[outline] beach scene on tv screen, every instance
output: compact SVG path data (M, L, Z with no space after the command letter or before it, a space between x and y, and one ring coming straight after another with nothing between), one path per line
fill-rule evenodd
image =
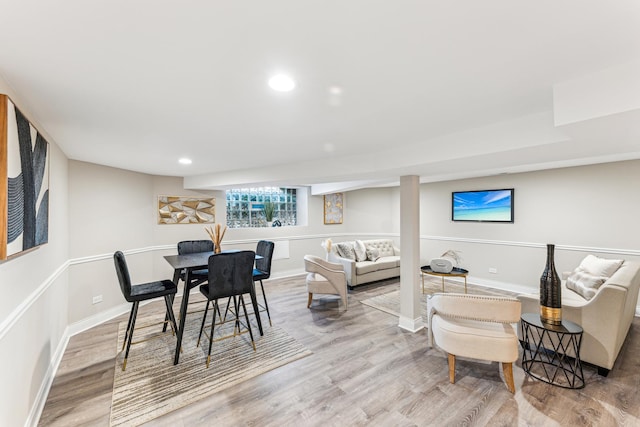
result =
M487 191L461 192L453 193L453 220L482 221L504 221L508 222L512 221L512 192L509 190L491 190Z

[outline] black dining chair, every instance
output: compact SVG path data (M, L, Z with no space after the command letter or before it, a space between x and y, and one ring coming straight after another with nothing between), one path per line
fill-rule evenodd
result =
M253 280L261 282L260 283L264 301L264 306L259 306L263 309L259 311L266 311L269 321L270 327L272 324L267 301L266 294L264 289L263 280L269 279L271 272L271 267L274 248L274 242L262 240L257 243L256 254L263 257L255 260L255 267L253 270ZM255 316L259 316L258 312Z
M132 342L133 333L140 301L145 301L161 297L164 297L166 308L166 317L171 323L174 332L178 330L172 307L172 302L177 290L177 286L170 280L164 280L132 285L128 268L124 254L120 250L114 253L114 262L117 275L122 293L126 301L133 303L131 310L125 335L122 350L126 350L122 370L126 369L127 360Z
M213 241L209 240L189 240L187 241L180 241L177 245L178 254L180 255L193 253L206 252L213 252L215 247ZM207 280L208 278L208 273L206 269L192 271L191 276L192 281L188 288L191 289ZM185 272L182 272L180 276L181 280L185 281Z
M213 252L215 247L213 241L206 239L201 240L187 240L178 242L177 247L178 254L180 255L203 252ZM197 286L205 282L208 278L208 274L207 269L203 269L197 270L191 272L189 285L186 282L186 271L181 272L178 280L182 280L185 284L183 290L183 294L190 291ZM194 304L201 303L201 301L188 302L191 307ZM190 314L201 311L196 309L187 313ZM163 330L166 330L166 325Z
M256 348L251 327L244 300L243 294L252 294L254 286L252 275L255 253L251 251L238 251L234 252L216 254L209 257L208 266L208 281L200 286L200 291L207 299L197 344L199 346L206 321L206 317L212 300L214 305L209 336L205 331L205 334L209 340L209 346L206 367L208 368L210 363L212 344L214 340L233 337L242 333L239 312L240 306L242 306L246 322L245 329L249 332L254 352ZM214 339L214 334L216 322L216 313L220 313L218 299L227 298L234 300L234 334ZM225 323L226 316L220 323Z

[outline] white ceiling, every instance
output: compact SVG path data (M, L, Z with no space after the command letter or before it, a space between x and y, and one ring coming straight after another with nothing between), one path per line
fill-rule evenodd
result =
M640 60L640 3L636 0L545 0L526 2L509 0L411 1L331 0L317 1L274 0L270 1L66 0L50 1L0 0L0 74L25 103L32 115L69 158L158 175L183 176L189 188L223 188L230 185L335 183L325 190L395 182L400 175L417 174L428 181L640 157L640 100L623 114L604 114L563 126L554 125L554 86ZM297 89L288 93L273 92L265 82L276 72L289 72L297 82ZM194 159L191 166L177 164L180 156ZM331 95L331 86L342 87L342 95Z

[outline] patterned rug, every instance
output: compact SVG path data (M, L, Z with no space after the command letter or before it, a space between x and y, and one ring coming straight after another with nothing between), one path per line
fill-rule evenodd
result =
M400 316L400 290L395 290L390 292L360 301L363 304L398 317ZM439 279L435 280L425 278L424 286L425 292L421 296L421 309L422 315L425 321L427 320L427 296L437 292L442 292L442 283ZM483 295L490 295L513 296L517 294L506 291L468 284L467 291L470 294ZM464 293L464 283L462 282L445 280L445 292L452 293ZM420 283L420 293L422 290L422 283Z
M203 335L200 347L196 346L202 313L188 315L182 346L183 350L178 366L173 364L176 339L171 333L157 334L162 327L158 325L144 329L137 327L161 321L160 317L137 318L134 342L142 341L131 345L126 371L121 371L125 352L121 351L126 325L124 321L119 326L114 385L110 421L111 426L138 425L180 408L253 377L307 356L313 353L278 327L265 325L264 336L260 336L257 327L252 326L257 351L252 348L249 334L245 333L232 338L213 342L210 367L206 369L206 360L209 340ZM216 336L233 332L232 321L220 327L216 326Z

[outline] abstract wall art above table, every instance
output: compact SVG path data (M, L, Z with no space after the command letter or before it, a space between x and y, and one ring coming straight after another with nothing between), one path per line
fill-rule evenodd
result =
M49 161L50 155L49 144L39 131L34 127L8 96L0 94L0 261L48 242L49 193Z
M215 223L215 198L211 197L192 197L170 196L158 196L158 224L194 224Z

